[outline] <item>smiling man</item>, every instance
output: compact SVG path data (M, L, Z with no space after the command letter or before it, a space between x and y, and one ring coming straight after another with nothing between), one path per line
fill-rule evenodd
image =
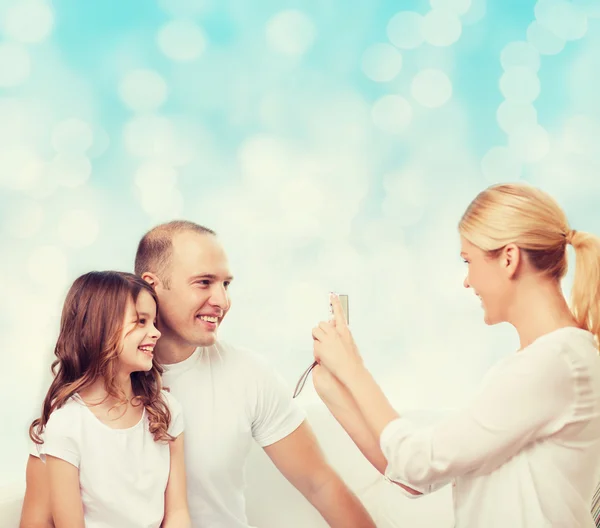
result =
M155 287L159 300L158 326L162 335L155 348L156 358L165 365L163 381L182 406L186 429L185 457L189 508L193 527L228 528L249 528L245 510L244 487L244 467L253 440L260 445L285 477L309 500L330 526L341 528L372 528L376 526L362 504L327 463L303 414L292 401L290 391L261 356L217 340L217 332L230 307L229 285L233 279L225 253L214 231L190 222L176 221L157 226L146 234L139 243L135 263L135 272ZM49 504L49 495L44 465L32 452L27 466L27 488L20 528L52 526Z
M314 505L331 527L373 527L374 523L362 505L327 463L301 410L293 403L289 390L261 356L218 340L218 330L231 306L229 286L233 278L224 249L213 231L190 222L177 221L155 227L141 239L136 256L135 271L155 287L159 300L159 326L162 336L156 347L156 356L165 366L164 383L182 405L186 424L186 464L189 506L194 526L206 526L224 528L247 528L244 495L244 467L252 441L256 441L265 451L283 475Z

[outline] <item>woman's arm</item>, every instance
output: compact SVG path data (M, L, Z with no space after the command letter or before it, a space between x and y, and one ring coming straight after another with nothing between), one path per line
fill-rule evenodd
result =
M182 432L175 440L170 442L170 470L168 482L165 494L165 514L161 528L191 528L191 522L188 509L187 500L186 478L184 460L184 435Z
M48 481L47 468L40 458L33 455L29 455L26 470L26 489L23 503L19 528L54 528L52 517L50 501L50 493Z
M384 476L388 463L381 449L378 438L372 433L356 402L346 387L341 384L324 366L316 365L312 372L315 389L319 396L337 421L344 429L368 461ZM418 496L422 493L402 484L394 482L411 496Z
M380 438L381 448L389 464L387 472L392 479L410 483L411 487L429 487L473 471L489 472L501 465L533 441L551 435L575 419L571 412L578 397L570 364L559 347L546 346L542 349L531 350L507 364L491 378L469 407L431 428L418 428L408 420L401 419L364 365L343 317L339 300L332 299L336 324L322 323L313 330L315 358L336 376L352 396L373 435Z
M46 465L48 473L48 482L50 493L50 502L52 514L56 528L85 528L83 507L80 489L79 476L79 469L72 464L54 456L46 455Z

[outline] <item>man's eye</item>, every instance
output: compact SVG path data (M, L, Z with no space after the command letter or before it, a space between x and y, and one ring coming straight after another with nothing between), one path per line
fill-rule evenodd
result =
M225 281L224 284L225 289L228 289L231 284L231 282L227 281Z

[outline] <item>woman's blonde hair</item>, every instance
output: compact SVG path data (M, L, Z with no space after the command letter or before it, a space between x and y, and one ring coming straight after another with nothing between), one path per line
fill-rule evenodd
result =
M567 271L567 245L571 244L575 250L576 264L571 300L571 309L578 324L595 335L597 343L600 343L600 238L591 234L571 229L564 212L552 197L540 189L524 184L511 183L492 186L481 192L469 205L459 224L460 234L471 243L495 257L507 244L514 243L526 254L529 261L537 269L560 282Z

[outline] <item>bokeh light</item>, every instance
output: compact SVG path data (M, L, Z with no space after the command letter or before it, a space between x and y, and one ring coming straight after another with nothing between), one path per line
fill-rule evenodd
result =
M442 71L431 69L425 69L416 74L411 84L411 93L413 98L424 107L435 108L443 105L452 97L452 83L446 74Z
M392 44L399 48L406 49L411 49L419 47L424 41L423 28L423 16L418 13L411 11L402 11L393 16L388 23L387 28L387 34L389 39Z
M166 57L174 61L184 63L193 61L199 58L204 51L207 45L205 34L199 26L192 19L176 19L170 21L163 26L158 33L157 38L158 47Z
M364 73L372 80L378 82L383 82L390 81L399 74L402 64L402 55L390 44L375 44L369 47L364 53L362 59L362 65Z
M313 43L316 37L316 29L313 23L306 14L295 10L291 10L278 13L268 21L266 29L266 38L269 45L274 51L283 55L294 57L299 57L306 53Z

